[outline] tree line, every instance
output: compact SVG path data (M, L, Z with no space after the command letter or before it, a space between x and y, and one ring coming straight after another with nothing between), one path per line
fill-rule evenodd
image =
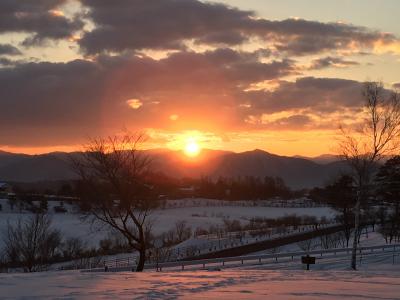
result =
M387 243L400 242L400 156L394 156L386 161L384 164L376 168L372 179L368 186L364 188L364 200L361 204L360 211L360 223L355 236L359 239L360 233L365 226L372 226L374 230L376 225L379 225L379 230L385 239ZM347 248L350 240L350 238L354 232L354 222L355 214L354 207L356 203L357 187L352 176L345 174L341 174L336 180L322 188L315 188L310 191L310 198L319 202L324 201L338 211L336 220L343 225Z

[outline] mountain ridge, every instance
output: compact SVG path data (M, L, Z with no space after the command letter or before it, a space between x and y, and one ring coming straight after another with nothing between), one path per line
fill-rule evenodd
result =
M296 188L309 188L322 185L337 174L345 169L345 164L338 162L333 162L321 164L305 158L282 156L259 149L241 152L234 152L221 150L203 149L199 156L193 159L186 156L180 151L176 151L165 149L142 150L152 158L155 171L173 175L178 178L208 176L214 179L221 177L236 177L247 176L262 177L269 176L282 178L289 187ZM68 162L70 156L78 155L82 152L54 152L34 155L6 153L0 150L0 181L27 182L50 180L72 180L76 177Z

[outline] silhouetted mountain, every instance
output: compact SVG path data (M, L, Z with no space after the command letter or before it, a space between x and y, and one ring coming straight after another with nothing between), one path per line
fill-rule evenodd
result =
M212 178L225 177L253 176L258 177L272 176L281 177L287 185L293 188L301 188L319 186L331 179L337 174L344 171L346 167L343 163L339 162L320 164L307 159L281 156L258 150L236 153L226 151L210 150L204 149L199 156L194 159L188 158L182 152L162 149L145 150L145 153L151 157L153 161L154 170L162 172L169 176L178 178L208 176ZM75 179L75 175L71 169L68 156L78 155L78 153L69 153L57 152L39 155L15 154L0 152L0 180L20 182L27 182Z
M68 160L68 154L60 152L58 153L52 153L37 155L26 155L16 154L15 156L11 155L7 155L4 157L0 154L0 180L10 181L27 182L53 180L68 180L74 178L74 174L71 169Z
M319 164L328 164L330 163L339 161L339 159L336 155L330 154L324 154L314 157L299 156L299 155L294 156L294 158L300 158L310 160Z
M318 164L309 160L300 158L275 155L261 150L255 150L246 152L226 155L219 166L215 171L214 176L227 176L228 174L232 177L241 176L252 176L261 177L268 176L281 177L288 186L295 188L313 187L322 185L329 179L345 169L344 163L334 163L326 165Z
M16 162L21 159L25 157L28 157L28 155L23 154L19 154L2 151L0 149L0 168L9 164Z

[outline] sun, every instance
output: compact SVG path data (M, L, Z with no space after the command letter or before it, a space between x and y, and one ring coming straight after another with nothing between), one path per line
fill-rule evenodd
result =
M194 139L191 139L187 141L185 147L184 146L184 151L185 155L186 155L190 157L194 157L198 156L201 150L200 146L199 145Z

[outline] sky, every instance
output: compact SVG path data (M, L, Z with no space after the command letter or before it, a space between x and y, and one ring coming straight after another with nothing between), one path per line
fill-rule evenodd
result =
M148 136L146 147L180 150L193 143L205 148L241 151L260 149L283 155L316 156L325 153L334 153L339 126L353 126L362 119L362 88L364 80L382 81L387 89L400 89L400 24L397 19L400 2L395 0L279 0L222 0L215 2L192 0L132 0L118 1L96 0L1 0L0 6L0 149L13 152L36 153L77 150L91 138L129 132L143 132Z

